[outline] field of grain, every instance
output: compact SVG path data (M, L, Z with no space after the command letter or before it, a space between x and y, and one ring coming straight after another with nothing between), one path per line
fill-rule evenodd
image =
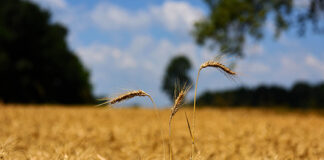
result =
M9 160L16 159L43 160L47 159L72 160L86 159L111 160L143 160L164 159L168 154L164 155L163 144L160 135L160 129L153 110L145 109L112 109L89 107L36 106L2 105L0 109L0 159ZM197 110L196 129L196 140L198 152L196 159L208 160L221 159L318 159L324 159L324 117L310 112L305 114L269 111L253 109L212 109L206 108ZM186 122L184 112L190 116L191 108L180 110L174 118L172 124L172 143L174 155L174 159L189 159L191 150L191 141ZM168 121L170 110L160 110L166 141L168 137Z

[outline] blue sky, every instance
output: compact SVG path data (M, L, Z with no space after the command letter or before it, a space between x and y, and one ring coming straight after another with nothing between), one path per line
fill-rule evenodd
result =
M215 57L218 49L210 50L206 47L197 46L190 34L194 22L207 15L208 11L203 1L197 0L184 1L160 0L145 0L135 1L117 0L113 1L97 0L31 0L52 12L52 21L64 24L69 30L67 40L71 49L76 53L91 72L91 80L96 95L114 96L126 91L137 89L141 89L151 94L159 106L171 105L169 99L161 90L161 83L164 71L170 59L179 54L184 54L189 57L195 68L190 73L194 81L200 63ZM242 59L227 58L222 61L226 64L236 62L235 70L240 74L234 82L227 79L220 73L211 69L207 69L201 74L198 93L208 90L212 90L237 87L242 85L251 86L262 84L276 84L289 87L296 81L303 80L314 83L324 80L324 36L308 33L305 37L299 38L295 29L285 33L276 41L273 36L274 28L270 18L264 28L265 37L262 41L248 40L245 48L246 56ZM136 103L146 105L151 105L144 99L131 100L128 104ZM297 6L302 7L307 5L308 0L295 0ZM192 90L189 94L190 100L193 96Z

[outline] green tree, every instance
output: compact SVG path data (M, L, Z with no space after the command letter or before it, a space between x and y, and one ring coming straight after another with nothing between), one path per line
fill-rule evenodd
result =
M320 19L320 15L324 10L324 0L309 0L309 5L307 9L305 8L301 9L293 5L293 0L217 0L205 0L206 3L209 10L209 16L199 21L195 24L195 28L193 34L196 39L197 43L203 45L208 40L212 40L211 46L219 45L221 52L228 54L242 56L243 54L243 46L247 36L251 37L258 40L263 37L263 29L268 16L273 15L274 19L273 19L275 26L275 37L279 37L281 32L297 25L300 35L304 34L307 28L307 23L310 22L313 26L313 32L323 32L323 28L318 27L318 23Z
M0 3L0 93L0 99L5 102L36 103L87 103L92 101L93 97L91 91L91 85L89 82L89 73L84 67L76 55L69 50L66 41L67 30L59 24L54 24L50 22L50 14L32 3L24 0L1 0Z
M192 81L188 75L188 72L192 67L190 60L186 57L182 55L174 57L168 65L163 79L163 84L162 88L164 92L168 95L171 101L173 100L174 96L174 91L176 87L181 87L186 84L189 85L190 85Z

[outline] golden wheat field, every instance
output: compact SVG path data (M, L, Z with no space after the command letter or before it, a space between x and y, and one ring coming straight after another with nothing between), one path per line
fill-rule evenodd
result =
M168 159L168 153L164 153L163 144L160 134L160 126L155 117L154 110L133 108L113 109L89 107L38 106L2 105L0 109L0 159L9 160L15 159L42 160L73 160L90 159L105 160L141 160ZM288 113L254 109L217 109L206 108L197 110L196 121L196 135L197 153L195 159L210 160L227 159L324 159L324 117L310 112L306 113ZM184 112L190 116L191 108L182 108L175 116L172 123L172 144L174 159L189 159L191 150L191 139L188 130ZM165 138L166 142L168 138L168 122L170 110L160 110Z

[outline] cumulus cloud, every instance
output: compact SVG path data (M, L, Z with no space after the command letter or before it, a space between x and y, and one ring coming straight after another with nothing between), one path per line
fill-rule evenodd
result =
M151 70L153 74L161 76L163 73L165 67L171 58L177 55L186 55L194 64L198 64L196 52L198 51L198 47L192 42L185 42L178 44L172 44L168 39L154 40L152 37L139 35L134 37L129 44L124 47L112 46L108 44L100 43L94 43L90 45L77 47L76 52L86 64L88 66L92 66L99 65L108 64L112 67L116 67L116 70L122 69L126 69L138 67L137 69L140 70L140 68ZM112 66L110 65L115 64Z
M195 66L201 63L198 57L197 53L199 50L197 46L192 42L185 42L178 44L171 43L168 39L159 39L157 40L149 36L138 35L138 36L133 37L131 41L124 47L114 46L108 44L102 43L97 43L91 44L87 46L83 46L77 47L77 53L85 63L88 67L92 68L97 66L104 67L108 64L110 68L114 68L117 72L124 69L131 69L137 72L141 72L142 68L143 70L148 72L151 76L155 76L159 78L163 76L164 71L167 64L171 58L177 55L184 55L188 57L192 62Z
M91 15L92 19L97 25L103 29L108 30L133 29L141 29L151 27L155 24L159 24L165 27L169 31L189 31L192 27L195 21L196 21L202 17L202 11L186 2L181 2L167 1L160 6L151 6L145 10L135 11L133 12L112 4L105 3L101 3L96 6L93 11Z
M288 56L290 57L285 56L281 57L281 67L279 71L278 71L280 76L291 79L297 79L310 80L310 81L322 79L324 78L324 62L318 59L314 54L309 53L307 54L302 54L294 56Z
M152 37L147 35L138 35L134 37L131 42L129 49L128 49L129 51L134 53L135 54L146 54L144 53L148 50L147 49L154 47L154 41Z
M292 50L288 52L278 53L270 53L266 51L262 56L255 57L251 56L245 58L239 61L237 64L236 70L239 74L239 78L243 84L248 85L256 85L262 83L273 83L288 86L292 84L296 81L302 80L310 82L317 82L324 79L324 64L323 57L319 56L314 53L304 51L300 48L294 48L297 50Z
M190 3L183 2L167 1L161 6L153 6L150 11L154 17L153 18L159 21L169 30L172 31L180 31L185 30L187 31L191 29L195 21L199 20L203 15L201 10L189 4Z
M91 14L91 17L96 24L103 29L109 30L126 29L140 29L144 27L147 27L150 23L150 15L145 12L139 11L134 13L124 9L118 6L106 3L101 3L96 6Z
M170 59L177 55L184 55L188 57L193 64L194 65L198 64L199 63L199 59L197 56L198 48L194 43L190 42L185 42L178 44L174 44L170 42L170 41L166 39L163 39L156 42L156 47L151 50L150 53L152 54L154 61L158 62L162 62L160 65L164 67L166 66ZM162 69L160 72L162 73Z
M92 67L100 65L101 66L107 64L112 68L115 66L120 69L126 69L135 68L137 65L136 60L129 54L116 47L111 47L107 45L101 44L93 44L89 46L81 47L77 48L77 53L86 64L87 66Z

